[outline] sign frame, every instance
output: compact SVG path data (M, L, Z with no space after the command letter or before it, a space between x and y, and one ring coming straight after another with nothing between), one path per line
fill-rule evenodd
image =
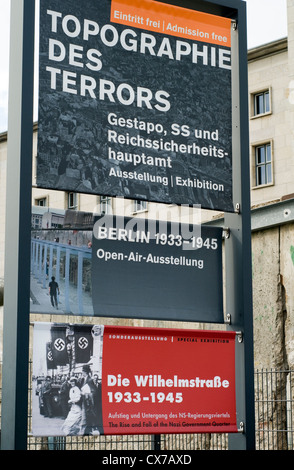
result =
M3 334L4 338L3 349L2 414L1 449L6 450L25 450L27 446L27 408L29 332L29 282L30 228L29 224L31 207L30 189L32 180L33 90L34 37L35 0L11 0L11 40L10 79L10 85L8 155L6 240L5 255L9 263L5 263L5 289ZM195 0L192 5L200 11L223 15L234 19L234 39L235 48L233 84L235 127L233 149L234 156L233 195L235 213L225 214L225 223L230 229L230 237L227 244L227 263L230 267L226 274L227 288L227 314L230 319L228 329L236 331L240 330L243 340L237 356L236 378L238 419L243 426L243 432L229 438L229 449L250 450L255 449L253 338L251 250L250 188L249 147L248 97L244 90L248 90L247 57L246 3L241 0ZM16 173L19 192L14 191ZM183 2L183 6L191 7L190 2Z
M5 290L3 324L3 366L2 385L1 450L27 450L28 402L29 327L30 281L30 239L32 164L34 59L35 0L11 0L10 45L9 94L6 202L5 251Z

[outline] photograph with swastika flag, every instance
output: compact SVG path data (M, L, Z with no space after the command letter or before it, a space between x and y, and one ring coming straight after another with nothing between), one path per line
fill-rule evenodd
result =
M38 436L75 435L98 435L103 433L101 401L102 356L103 334L104 327L99 325L55 323L35 323L34 328L33 393L33 433Z
M109 325L100 325L35 323L34 327L32 432L34 436L125 435L134 434L237 433L235 353L237 334L232 331L199 330ZM55 347L64 355L64 347L68 355L68 365L52 365ZM52 362L48 369L46 355L48 351Z

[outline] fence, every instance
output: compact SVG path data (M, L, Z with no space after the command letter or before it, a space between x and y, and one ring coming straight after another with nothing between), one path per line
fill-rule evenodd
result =
M293 398L294 392L294 370L286 370L280 371L274 370L256 370L255 375L255 406L256 450L294 450L294 402ZM224 434L211 434L155 435L119 436L77 436L48 438L38 438L30 436L31 424L31 416L29 411L28 438L28 450L132 450L228 450L228 436ZM32 390L29 389L29 409L31 409Z
M294 422L293 409L294 383L294 370L281 371L271 370L269 371L255 371L255 391L256 443L257 449L264 450L293 450L293 433L294 431L293 426Z

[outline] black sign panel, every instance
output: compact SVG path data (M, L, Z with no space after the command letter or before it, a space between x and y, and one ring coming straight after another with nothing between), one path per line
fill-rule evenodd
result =
M233 208L232 199L232 143L230 38L225 35L217 35L221 43L215 42L217 17L207 14L203 25L212 23L212 32L202 32L200 26L192 30L188 24L177 28L183 9L162 3L160 9L167 8L172 21L166 23L166 28L160 32L150 26L149 18L158 2L138 2L137 9L143 8L140 15L123 15L124 1L119 2L119 10L114 10L117 20L112 19L112 0L63 0L40 0L39 109L37 187L179 204L198 205L204 208L231 212ZM120 24L123 17L134 18L133 24ZM191 17L198 12L188 10ZM162 26L163 20L152 22Z
M222 228L209 227L153 221L144 219L130 219L122 217L104 216L95 223L93 232L92 253L92 294L94 315L129 318L136 318L223 323L222 243Z

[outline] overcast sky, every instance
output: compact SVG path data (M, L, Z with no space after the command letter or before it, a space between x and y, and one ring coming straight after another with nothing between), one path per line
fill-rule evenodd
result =
M287 18L286 14L287 6L287 0L246 0L247 4L248 47L249 49L287 36ZM7 131L8 88L9 78L9 44L10 0L0 0L0 132Z

